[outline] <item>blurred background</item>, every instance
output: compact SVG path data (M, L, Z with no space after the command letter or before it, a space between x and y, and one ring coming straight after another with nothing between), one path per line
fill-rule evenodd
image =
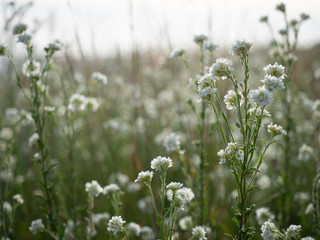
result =
M153 48L162 49L170 52L175 47L195 47L190 40L196 34L203 34L207 35L222 48L229 48L230 44L236 40L244 38L253 42L255 47L261 45L266 47L271 39L266 26L259 23L260 17L268 14L270 22L277 29L284 28L284 22L280 13L273 11L275 7L280 1L276 0L263 1L249 0L240 1L236 0L89 0L33 0L33 7L20 19L30 25L37 28L35 40L41 44L45 44L53 39L60 39L75 55L80 52L75 42L80 42L82 47L86 54L95 55L108 55L127 51L137 47L144 50ZM301 12L308 13L312 19L306 22L300 33L299 46L308 48L320 41L320 1L316 0L301 1L297 0L282 1L287 5L287 11L289 19L294 18L298 19ZM10 16L10 8L5 0L1 0L3 13L2 18ZM24 4L30 2L26 0L20 0L15 3ZM2 26L5 21L1 21Z

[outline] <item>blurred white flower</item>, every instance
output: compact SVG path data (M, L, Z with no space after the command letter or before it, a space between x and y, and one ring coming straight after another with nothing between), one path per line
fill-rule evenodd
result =
M206 233L206 232L204 228L200 226L197 226L193 228L192 231L192 235L193 239L203 240L207 240L206 235L205 237Z
M41 232L43 231L45 227L42 222L42 219L39 219L32 221L31 226L30 225L29 229L32 233L33 234L37 234L35 233Z
M114 235L118 232L120 232L124 230L124 226L122 225L124 225L126 221L123 220L121 216L113 216L109 221L107 230L114 233Z
M89 182L85 184L85 191L88 192L89 195L93 197L93 196L97 197L98 196L103 192L103 188L101 187L97 181L93 180L90 184Z

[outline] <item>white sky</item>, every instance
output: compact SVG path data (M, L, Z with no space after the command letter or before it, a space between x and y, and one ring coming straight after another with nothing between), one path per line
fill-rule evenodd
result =
M206 34L223 48L228 48L231 43L241 38L245 38L257 45L261 44L265 45L271 40L267 26L258 22L261 16L268 15L270 20L277 30L284 26L281 14L273 9L281 1L277 0L34 0L34 4L29 13L22 21L32 25L32 19L37 18L41 20L46 20L35 39L44 44L54 39L59 39L76 51L75 32L79 34L81 42L88 55L95 51L101 54L114 53L118 48L122 51L130 50L132 46L132 36L130 28L132 22L134 27L134 42L141 48L160 47L168 51L168 40L173 48L184 47L188 48L193 45L192 41L194 34ZM303 12L311 15L311 19L304 23L301 30L299 46L307 47L320 42L320 0L288 0L283 1L286 5L289 18L299 18L300 13ZM132 1L133 13L131 19L129 4ZM209 21L211 25L211 30L209 30ZM19 2L26 2L26 0L20 0Z

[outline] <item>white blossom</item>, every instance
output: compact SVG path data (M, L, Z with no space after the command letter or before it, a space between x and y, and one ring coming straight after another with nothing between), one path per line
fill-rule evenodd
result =
M252 42L248 42L245 40L237 40L231 47L230 52L232 55L236 55L241 56L249 51L253 43Z
M163 157L159 156L155 158L151 161L151 168L155 170L156 171L164 171L171 167L172 167L173 164L171 159L167 157Z
M150 183L152 181L153 175L154 174L153 171L143 171L139 173L137 179L136 178L135 182L147 183Z
M252 102L257 104L258 106L263 107L272 104L273 100L273 96L271 92L264 86L262 86L257 89L249 91L249 96Z
M91 76L91 79L96 82L99 83L106 85L108 82L107 76L99 72L93 72Z
M261 235L263 239L264 240L277 240L278 238L278 230L275 226L271 221L270 218L268 221L264 222L264 223L261 228L262 233Z
M32 220L31 227L30 225L29 230L33 233L31 234L35 234L39 232L43 232L43 231L45 227L43 223L42 224L42 219L38 219L33 221Z
M120 187L116 184L110 184L106 186L102 189L104 190L101 192L105 195L106 195L120 191Z
M296 236L298 236L302 229L301 230L301 225L290 225L288 229L287 229L285 233L286 239L290 240L291 239L295 239Z
M192 231L192 236L194 239L203 240L207 240L206 235L205 237L206 233L206 232L204 228L200 226L197 226L193 228Z
M118 232L120 232L124 230L123 224L124 226L125 222L122 218L121 216L113 216L109 221L107 230L114 233L114 235Z
M97 181L93 180L90 184L89 182L85 184L85 190L90 196L94 196L96 197L100 195L100 193L104 192L103 191L103 188L101 187Z
M287 135L286 131L285 130L284 131L282 127L276 124L270 123L272 124L270 124L267 126L268 130L268 132L270 132L275 135Z
M266 75L268 75L283 79L286 77L285 71L285 67L281 65L280 66L277 62L273 65L270 64L263 68L263 69L266 73Z

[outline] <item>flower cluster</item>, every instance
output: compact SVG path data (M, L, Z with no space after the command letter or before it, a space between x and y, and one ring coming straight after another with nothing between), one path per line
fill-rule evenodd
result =
M233 55L243 56L245 54L249 51L253 43L249 42L248 42L245 40L239 40L231 46L230 53Z
M176 49L172 52L171 57L172 58L179 58L183 57L183 56L185 53L185 49L181 48L180 49Z
M224 164L228 161L226 160L231 161L236 160L241 161L243 158L244 153L239 146L237 142L229 142L226 148L225 149L221 149L217 154L220 158L219 160L220 160L219 164Z
M271 114L265 109L263 109L263 112L261 107L253 107L255 108L251 108L247 111L249 111L250 115L255 115L255 117L260 117L262 113L262 117L271 117Z
M154 172L153 174L153 171L143 171L139 173L137 179L136 178L135 182L139 182L147 184L150 184L152 180Z
M169 189L174 193L180 189L182 188L183 184L179 182L170 182L172 183L168 184L166 188Z
M25 76L30 78L33 77L39 77L40 72L41 70L41 66L40 62L34 61L32 61L32 64L29 60L23 64L22 68L22 72Z
M198 45L202 46L204 43L204 42L208 40L208 37L205 35L201 34L199 35L195 35L193 41Z
M267 126L268 130L268 132L270 132L274 135L287 135L286 131L285 130L284 131L282 127L276 124L270 123L272 124L270 124Z
M125 231L124 230L124 224L127 222L123 220L121 216L113 216L109 221L107 230L110 232L113 232L115 234L119 232Z
M105 195L106 195L120 191L120 187L116 184L110 184L106 186L102 189L104 190L101 192Z
M259 225L261 225L268 220L273 220L275 216L271 213L269 208L265 207L262 207L256 210L256 218Z
M155 170L156 171L165 171L169 168L172 167L173 164L171 159L170 158L158 156L159 157L154 158L151 162L151 168Z
M170 134L166 136L163 142L163 144L168 152L175 152L180 150L180 144L181 144L180 140L180 136L174 133L170 133Z
M215 77L214 77L210 74L208 74L199 79L197 83L198 85L198 93L199 101L206 101L210 100L214 98L216 93L217 93L217 88L215 88L215 81L216 83Z
M206 236L206 232L204 228L200 226L197 226L193 228L192 231L192 238L194 239L203 240L207 240Z
M71 96L69 100L68 108L71 112L80 111L85 111L90 109L94 112L97 111L98 107L99 107L99 103L97 100L97 99L91 97L87 97L83 95L76 93Z
M97 197L98 196L104 191L103 189L97 181L94 180L90 183L86 183L85 186L85 191L88 192L89 196L93 197Z
M224 101L226 105L226 108L229 110L236 109L236 107L237 97L238 97L236 92L233 90L228 90L227 94L224 97ZM239 92L240 98L240 106L242 105L244 101L243 99L243 95Z
M231 73L231 68L232 64L230 60L223 58L218 58L214 64L213 63L209 70L209 74L213 77L215 77L222 78L223 80L229 77Z
M288 229L287 229L285 233L286 239L295 239L295 237L297 237L301 231L302 230L300 225L290 225Z
M27 28L28 28L26 24L22 23L18 23L13 27L12 34L18 36L18 42L24 43L25 44L29 44L30 41L32 37L28 34L26 32Z
M253 90L250 91L249 96L252 102L253 103L254 103L261 107L264 107L268 105L272 104L273 100L273 94L264 86L262 86L257 89Z
M99 72L94 72L93 74L92 72L91 78L94 82L99 83L106 85L108 82L107 76Z
M271 221L270 218L268 221L264 222L264 223L261 228L262 233L261 235L263 239L264 240L274 240L278 239L278 230L275 226Z
M42 224L42 219L38 219L33 221L32 220L31 227L30 225L29 229L32 233L33 234L37 234L35 233L41 232L43 231L45 227L43 223Z
M168 199L171 201L173 201L175 206L181 209L183 209L186 204L190 203L195 196L193 192L190 188L183 187L183 188L178 189L175 194L174 196L173 193L170 189L168 194Z

